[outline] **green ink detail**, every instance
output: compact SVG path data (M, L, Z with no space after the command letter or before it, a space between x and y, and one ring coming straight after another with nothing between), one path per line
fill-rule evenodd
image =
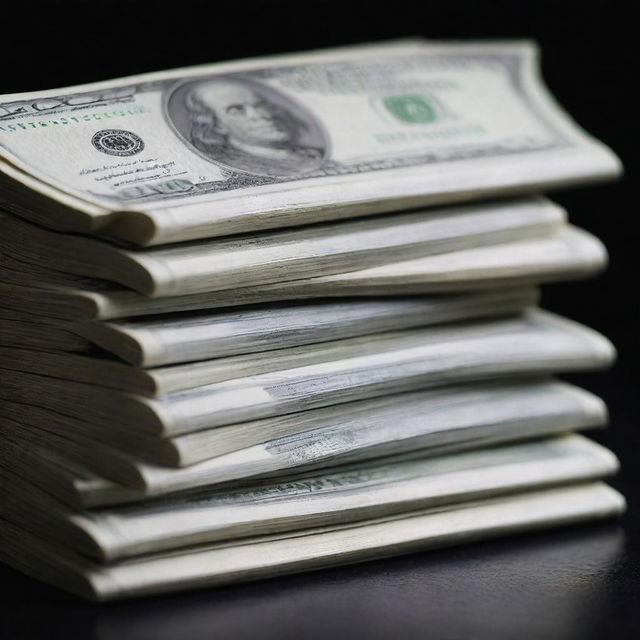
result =
M118 110L103 112L93 112L85 114L81 116L62 116L59 120L35 121L30 121L13 123L0 127L0 131L7 132L12 132L22 130L47 128L45 127L75 124L80 124L83 122L92 122L92 120L99 120L109 117L127 117L147 113L151 113L149 109L143 106L137 106L126 110Z
M407 95L389 96L384 99L384 105L395 117L404 122L415 124L418 123L430 123L437 120L437 111L423 96L415 95Z

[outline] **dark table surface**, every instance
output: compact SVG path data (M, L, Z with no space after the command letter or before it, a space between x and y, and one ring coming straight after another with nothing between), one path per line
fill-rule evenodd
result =
M611 427L596 437L620 457L622 470L612 483L628 498L629 510L621 521L555 530L256 583L105 605L92 605L0 566L0 582L5 588L0 604L0 638L15 640L185 640L263 638L304 640L354 638L501 640L538 638L545 639L640 638L640 431L637 426L638 354L637 234L631 230L638 213L637 168L637 23L632 16L632 2L587 0L578 3L543 0L502 0L486 3L469 0L437 4L416 0L359 3L346 0L318 0L313 3L279 0L231 3L111 0L107 5L91 5L75 0L24 0L3 5L2 71L0 93L53 87L215 60L418 34L434 38L523 37L538 39L543 51L543 74L555 95L580 123L619 152L628 171L624 183L560 194L557 199L569 209L573 221L600 236L611 251L611 267L605 276L589 282L555 285L545 290L544 305L593 326L612 338L620 352L620 362L612 372L571 378L604 398L611 409Z

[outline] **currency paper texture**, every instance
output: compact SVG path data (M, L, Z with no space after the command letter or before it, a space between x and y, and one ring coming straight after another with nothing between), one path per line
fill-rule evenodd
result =
M71 491L73 504L100 504L126 502L136 496L140 499L237 481L367 460L381 456L400 455L415 452L431 457L468 449L598 427L607 423L607 412L602 400L583 390L551 380L524 379L517 382L474 383L351 403L204 431L169 439L137 436L129 432L102 429L90 422L76 419L34 406L4 402L4 436L12 445L3 454L1 464L19 474L43 481L33 469L23 467L25 449L40 458L37 469L43 468L42 452L53 453L71 464L110 481L96 490L80 483ZM53 463L49 471L64 481L59 463Z
M48 231L8 215L0 215L0 251L19 260L69 273L112 281L154 297L182 295L288 281L352 271L413 258L420 258L488 245L548 236L561 227L566 218L564 210L542 197L494 203L479 204L333 224L318 225L291 231L253 235L242 238L216 239L137 251L121 249L97 240Z
M152 368L230 356L259 353L320 343L326 344L328 349L335 340L481 318L514 315L536 304L539 295L534 288L507 289L448 296L375 299L271 305L220 312L158 316L114 322L64 322L15 311L0 315L0 367L146 393L155 391L136 370L98 350L95 345L136 367ZM43 349L19 348L30 339L41 342ZM68 335L69 349L55 348ZM13 345L12 336L17 333L23 338L18 344ZM81 345L86 354L75 355Z
M154 397L125 393L94 385L4 369L0 398L26 404L36 404L67 415L83 418L90 409L94 424L169 437L195 431L385 395L472 380L504 376L544 374L599 368L609 365L615 357L615 350L609 341L598 333L578 324L541 311L531 311L521 318L479 322L390 333L334 342L331 349L322 344L165 368L160 378L157 370L139 370L156 379L158 386L181 386L184 390Z
M110 565L98 564L17 526L8 520L2 520L0 528L0 558L22 571L90 599L106 600L223 584L334 566L503 535L606 518L621 514L625 508L624 498L614 490L600 483L556 488L458 505L453 508L437 508L363 522L359 524L310 529L291 534L259 537L238 542L196 546L182 553L168 552Z
M203 492L90 512L72 510L53 498L44 490L0 468L0 477L6 485L0 492L6 507L2 514L45 537L51 536L78 551L106 561L198 544L290 531L312 526L339 524L490 497L500 494L599 479L614 473L618 466L615 457L608 450L582 437L573 435L524 444L498 447L434 458L415 457L409 460L378 460L355 467L345 467L233 489Z
M0 96L0 169L2 173L0 206L39 223L68 230L106 234L139 244L161 244L384 212L505 193L524 192L613 177L620 172L619 162L611 151L582 132L553 101L540 80L534 46L529 42L415 44L406 46L336 50L162 72L63 89Z
M311 300L319 298L352 298L450 293L503 286L510 287L552 281L587 277L601 270L607 264L607 254L601 242L590 234L567 225L548 237L448 253L340 274L231 290L171 297L152 298L97 280L73 276L23 263L0 254L0 303L7 309L53 318L72 319L109 319L204 309L211 309L290 300Z

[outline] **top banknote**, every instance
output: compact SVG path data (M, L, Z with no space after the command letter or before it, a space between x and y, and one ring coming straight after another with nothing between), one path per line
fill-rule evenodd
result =
M153 245L352 217L507 193L524 192L615 177L621 166L612 152L579 129L551 98L539 79L536 48L528 42L484 43L433 43L412 41L225 63L149 74L69 88L0 96L0 207L38 223L63 230L102 235L141 245Z

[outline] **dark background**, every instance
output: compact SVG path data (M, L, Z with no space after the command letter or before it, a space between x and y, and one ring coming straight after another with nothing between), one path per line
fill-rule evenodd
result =
M0 93L45 89L168 68L257 55L416 35L437 39L531 38L541 44L543 74L552 92L578 122L620 154L627 172L622 183L553 194L569 210L573 222L600 236L612 254L609 272L594 280L546 287L544 306L584 322L610 336L620 351L619 363L611 372L571 378L606 399L611 411L611 428L598 438L619 455L623 469L614 483L628 498L630 510L620 524L593 525L485 543L254 584L104 606L90 605L1 567L0 580L8 588L1 605L0 632L10 639L187 640L239 638L395 638L448 638L457 639L638 637L640 594L640 502L636 489L639 480L640 440L635 412L638 393L638 245L637 222L638 116L638 28L631 2L586 0L582 2L459 0L455 2L319 0L312 2L283 0L234 2L113 0L49 2L6 2L1 8Z

